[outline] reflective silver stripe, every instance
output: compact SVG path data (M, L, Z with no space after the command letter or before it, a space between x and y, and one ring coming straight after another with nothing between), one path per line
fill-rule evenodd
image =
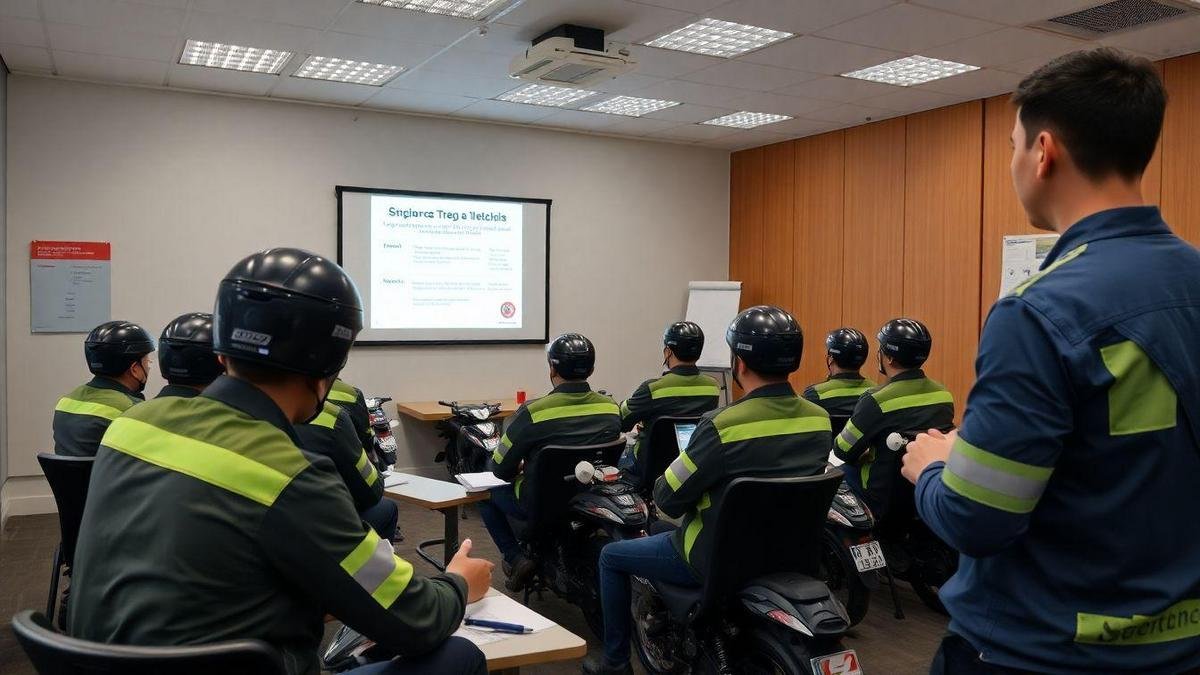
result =
M958 477L969 481L975 485L995 492L1008 497L1036 502L1042 494L1049 480L1040 480L1003 471L980 462L956 448L950 455L945 469Z
M352 575L356 582L369 593L373 593L388 577L395 568L396 560L391 542L380 538L370 558Z
M860 437L855 435L851 427L847 425L839 434L838 438L847 444L847 446L852 446L857 442Z
M369 479L371 475L375 470L373 465L369 462L368 462L362 466L360 470L360 475L365 479Z

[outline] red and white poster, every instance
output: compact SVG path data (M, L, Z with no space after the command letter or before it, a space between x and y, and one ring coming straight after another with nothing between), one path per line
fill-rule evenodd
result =
M53 241L34 240L30 245L30 276L31 332L40 333L88 332L94 327L111 319L111 244L106 242Z

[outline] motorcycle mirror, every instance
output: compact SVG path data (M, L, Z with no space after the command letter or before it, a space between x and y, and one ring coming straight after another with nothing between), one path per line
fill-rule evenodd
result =
M400 424L399 420L394 419L389 421L389 424L390 428L397 428Z
M590 463L586 461L580 461L575 468L575 477L580 483L589 484L593 481L596 471L595 467Z
M889 449L895 452L900 452L906 448L908 442L899 432L894 432L889 434L886 440L886 444Z

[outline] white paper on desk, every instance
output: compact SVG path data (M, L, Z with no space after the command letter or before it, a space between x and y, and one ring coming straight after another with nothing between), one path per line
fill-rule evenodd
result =
M465 613L465 618L488 620L521 625L530 629L535 633L553 627L555 623L515 600L503 595L493 595L466 606Z
M408 482L407 477L397 474L388 473L384 477L384 484L385 488L389 488L404 484Z
M828 457L828 463L834 467L839 467L845 463L838 458L837 458L835 454L831 451Z
M455 477L459 483L463 485L469 492L475 492L482 491L501 486L508 485L508 482L498 478L491 472L479 472L475 473L465 473L456 475Z

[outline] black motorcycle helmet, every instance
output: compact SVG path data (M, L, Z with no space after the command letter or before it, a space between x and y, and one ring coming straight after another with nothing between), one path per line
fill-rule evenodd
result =
M864 334L855 328L843 327L830 332L827 336L825 344L827 353L839 367L848 369L857 370L866 362L868 354L868 342Z
M223 373L224 369L213 352L213 329L212 314L194 312L182 315L171 321L160 334L158 355L161 375L170 383L188 385L207 385Z
M775 306L759 305L745 310L734 319L726 331L726 341L734 355L743 360L749 369L758 373L772 375L785 375L799 369L803 346L803 336L800 326L788 312Z
M557 338L548 345L547 352L548 362L559 376L568 380L583 380L588 378L594 370L595 358L595 349L593 343L584 335L577 333L565 333Z
M134 363L155 350L154 341L150 334L140 326L131 322L118 320L104 323L93 329L86 337L84 348L86 361L90 372L96 375L115 376L121 375Z
M904 368L918 368L928 359L932 345L931 334L925 325L917 320L905 318L896 318L884 324L877 335L881 353L893 359Z
M671 324L665 331L663 337L663 342L680 361L693 362L699 359L704 345L704 335L700 325L690 321L682 321Z
M362 303L355 284L342 268L328 259L304 250L292 248L272 248L249 256L235 265L220 283L213 320L214 353L268 367L318 378L328 378L339 372L346 363L351 346L363 323Z

